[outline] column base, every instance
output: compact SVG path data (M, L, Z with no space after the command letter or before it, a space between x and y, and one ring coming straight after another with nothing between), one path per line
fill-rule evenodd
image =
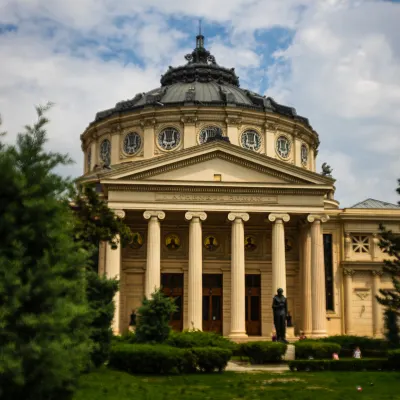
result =
M247 336L246 332L231 332L228 336L229 338L236 339L248 338L248 334Z

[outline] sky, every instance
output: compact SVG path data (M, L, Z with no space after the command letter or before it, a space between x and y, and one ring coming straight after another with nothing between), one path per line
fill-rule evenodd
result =
M332 167L337 189L335 197L345 208L369 197L395 203L399 200L395 191L400 173L400 44L399 36L400 1L377 0L68 0L0 0L0 111L3 121L2 130L8 130L7 140L12 142L25 125L35 121L34 105L55 102L55 107L50 111L49 140L47 145L52 151L68 152L77 163L62 170L63 174L78 177L83 169L83 154L81 150L80 136L98 111L111 108L118 102L159 86L160 77L170 65L182 65L185 61L183 57L194 48L200 18L206 44L220 65L236 68L242 87L273 97L276 101L296 108L298 114L307 117L320 136L321 143L317 160L318 172L324 161Z

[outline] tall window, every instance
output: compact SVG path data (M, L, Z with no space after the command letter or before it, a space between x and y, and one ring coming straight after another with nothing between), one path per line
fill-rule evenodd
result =
M333 268L332 245L332 234L323 234L324 257L325 273L325 281L326 303L326 309L330 311L334 311L334 295L333 286L334 288L333 281Z

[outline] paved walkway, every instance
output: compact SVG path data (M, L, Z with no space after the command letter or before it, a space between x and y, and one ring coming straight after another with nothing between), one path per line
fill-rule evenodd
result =
M225 371L241 372L244 373L265 372L280 373L285 372L290 370L287 364L279 364L259 365L255 365L247 364L243 362L229 361Z

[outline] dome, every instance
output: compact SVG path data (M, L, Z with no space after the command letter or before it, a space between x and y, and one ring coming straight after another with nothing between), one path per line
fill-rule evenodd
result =
M193 52L185 56L186 64L175 68L170 66L166 73L161 78L161 87L148 91L150 92L137 94L131 99L117 103L114 108L96 113L95 122L105 119L115 114L119 114L149 107L188 106L233 106L280 114L298 121L310 126L307 118L298 116L295 109L277 103L271 97L267 97L239 87L239 80L233 67L229 69L218 65L214 56L204 48L204 36L200 34L196 38L196 47Z

